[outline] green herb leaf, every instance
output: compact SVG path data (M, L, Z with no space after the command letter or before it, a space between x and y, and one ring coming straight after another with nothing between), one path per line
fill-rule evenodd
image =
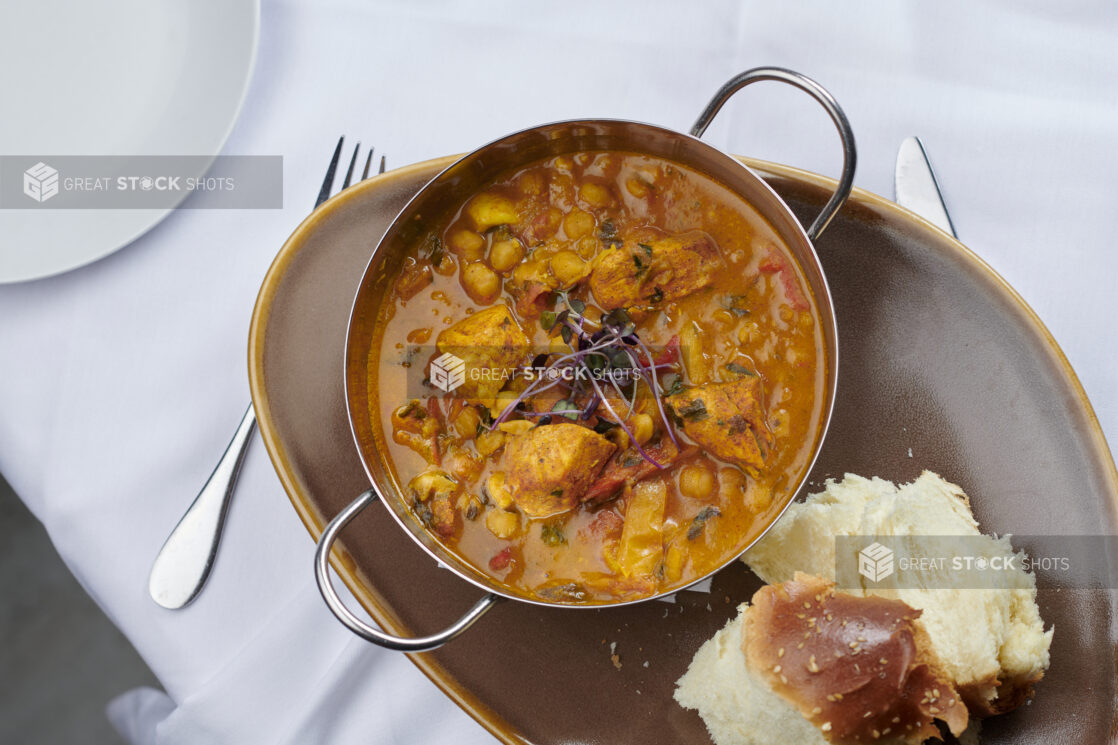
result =
M576 298L571 298L567 303L571 311L580 315L584 313L586 309L586 304L582 301Z
M573 421L577 420L580 411L579 407L568 399L561 399L554 404L551 410L552 412L569 419Z
M540 325L544 331L550 331L555 325L557 318L556 312L548 310L549 311L543 311L540 316Z
M596 433L600 434L604 434L620 425L617 424L604 419L599 419L593 428Z
M658 304L663 300L664 296L663 290L657 286L654 290L653 294L649 298L649 302L653 304Z
M732 295L724 297L722 303L724 308L736 316L741 317L749 315L750 311L747 306L747 298L743 295Z
M700 421L707 418L708 414L703 399L697 398L675 409L678 415L685 420L696 421Z
M735 362L732 362L725 365L726 369L738 375L753 377L757 374L740 364Z
M693 520L687 532L686 536L688 540L695 540L702 532L706 523L710 518L720 516L721 512L715 507L711 506L707 506L700 511Z
M660 382L664 389L665 395L670 396L676 395L684 390L682 378L678 373L668 373L660 377Z
M647 256L651 257L652 255L653 249L651 245L643 243L638 243L638 246L643 249Z
M561 524L555 523L545 523L541 525L541 531L540 536L544 543L550 546L556 546L567 543ZM560 495L563 490L558 490Z

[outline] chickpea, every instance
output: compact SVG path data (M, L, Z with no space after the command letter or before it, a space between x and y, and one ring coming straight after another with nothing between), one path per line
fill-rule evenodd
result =
M613 198L608 187L596 182L588 181L582 184L579 191L579 196L580 200L593 208L602 208L607 207L613 202Z
M738 332L738 338L740 343L744 345L751 344L759 341L761 335L759 325L754 321L750 320L745 322Z
M593 232L595 225L594 217L588 212L576 208L569 213L564 220L563 226L567 238L571 240L577 240L589 235Z
M562 250L551 256L550 265L553 274L563 286L573 285L587 275L588 269L586 262L575 252L568 250Z
M538 171L530 171L521 175L518 180L518 186L522 194L529 196L537 196L542 193L544 186L543 174Z
M606 438L615 444L618 448L623 450L629 446L629 438L626 432L620 427L613 427L605 433Z
M512 538L519 532L520 526L520 521L519 516L515 513L506 511L502 509L490 509L486 515L486 526L496 537L504 539Z
M647 414L640 413L634 416L630 423L630 428L637 443L643 445L651 439L654 427L652 418Z
M710 468L699 464L692 464L682 469L679 476L679 490L685 496L693 499L708 500L714 492L715 486L715 478Z
M431 469L422 472L413 478L408 485L408 489L419 501L424 502L433 497L453 492L457 485L446 472L438 469Z
M477 429L480 422L480 416L477 410L471 406L466 406L458 415L454 421L454 428L459 437L466 439L474 439L477 434Z
M589 260L593 258L597 252L599 245L597 240L593 237L587 236L579 240L577 244L578 253L583 258Z
M651 192L651 186L648 182L636 177L626 180L626 189L632 196L638 199L645 199Z
M491 475L487 482L487 490L490 496L502 510L508 509L514 503L509 489L506 483L506 475L502 472L496 472Z
M746 501L751 511L756 513L768 508L772 501L772 488L754 481L749 486L746 490Z
M473 221L479 233L493 227L504 224L515 224L519 222L520 217L512 201L500 195L491 193L482 193L472 199L466 207L466 212Z
M452 252L467 261L473 261L480 260L484 254L485 239L476 232L465 229L460 229L451 234L448 239L448 245Z
M726 467L719 470L718 477L718 483L720 498L723 502L732 503L740 502L745 489L745 477L739 469L732 467Z
M501 287L501 280L498 274L482 262L477 262L468 265L462 270L461 283L467 294L476 302L481 305L491 304L499 295Z
M721 328L724 332L732 328L738 319L729 311L724 309L718 309L712 315L713 319Z
M483 457L487 457L493 454L503 446L506 436L504 432L496 430L494 431L484 431L477 436L475 444L478 451Z
M513 421L505 421L498 425L498 430L505 433L516 436L525 434L535 426L533 422L528 420L517 420Z
M495 271L503 273L512 269L522 260L525 254L524 247L515 239L508 239L495 241L489 250L489 263Z

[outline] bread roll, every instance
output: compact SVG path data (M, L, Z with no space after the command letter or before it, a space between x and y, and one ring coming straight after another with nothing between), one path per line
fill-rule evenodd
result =
M924 627L946 672L954 681L972 715L982 716L1005 712L1023 703L1048 666L1052 629L1045 632L1036 601L1035 578L1021 570L1020 589L915 589L881 590L864 586L859 592L894 597L923 612L918 622ZM793 504L767 535L742 558L767 583L790 581L798 570L834 581L836 535L904 536L909 535L981 535L963 490L926 470L917 480L901 487L879 478L868 479L848 473L839 483L829 479L823 492L809 496L805 502ZM987 537L989 555L1009 556L1014 552L1007 538Z

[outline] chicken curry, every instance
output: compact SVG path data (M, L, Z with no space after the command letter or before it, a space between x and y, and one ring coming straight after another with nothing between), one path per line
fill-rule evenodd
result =
M638 599L685 586L738 556L788 501L808 466L821 428L827 370L816 303L801 269L771 227L749 204L712 179L666 159L626 152L588 151L547 159L506 174L440 219L413 246L381 307L368 364L373 422L379 422L378 444L415 520L448 549L519 597L571 604L595 604Z

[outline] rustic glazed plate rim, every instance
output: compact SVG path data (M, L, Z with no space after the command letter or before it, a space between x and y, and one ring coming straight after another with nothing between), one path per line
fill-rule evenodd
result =
M264 278L254 308L249 331L248 356L249 384L261 436L282 485L297 513L314 541L320 537L326 522L300 484L281 441L271 412L264 376L264 342L277 289L308 238L323 221L328 220L339 207L371 190L383 189L417 174L437 174L462 156L453 155L423 161L375 176L335 195L304 219L282 246ZM901 222L918 227L930 237L938 250L950 252L964 260L970 270L985 277L1021 316L1025 324L1037 333L1073 391L1090 428L1090 443L1108 483L1108 499L1118 509L1118 472L1096 414L1076 373L1047 327L1019 293L981 257L955 238L913 212L874 193L855 187L848 201L891 214ZM455 703L505 744L519 745L525 740L502 718L465 688L428 654L408 654L414 664ZM331 558L331 565L359 602L381 628L397 636L411 633L382 598L362 580L352 557L339 545ZM786 179L822 189L833 189L837 182L831 178L795 167L737 156L760 175Z

